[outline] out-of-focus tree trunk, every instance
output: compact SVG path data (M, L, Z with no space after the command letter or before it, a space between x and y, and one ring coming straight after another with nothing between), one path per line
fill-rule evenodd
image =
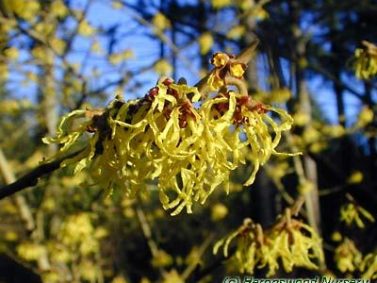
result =
M45 63L41 68L40 84L41 88L41 111L43 123L45 127L47 136L55 136L56 132L57 118L58 120L57 109L57 100L55 85L52 63ZM54 57L53 52L48 47L44 47L45 54L46 58L51 58L51 62ZM53 154L56 150L56 145L48 145L49 154Z
M24 221L26 230L30 233L35 227L35 225L33 217L30 209L28 205L24 196L20 194L16 194L16 195L12 197L12 201L14 201L17 207L19 212L20 218ZM3 178L6 184L8 184L12 183L16 181L16 178L3 152L1 148L0 150L0 174Z
M251 198L252 199L256 198L258 201L255 202L253 212L255 212L256 219L264 226L271 225L275 219L274 199L273 194L273 188L271 183L266 173L263 171L258 174L258 177L256 183L257 190L250 190ZM246 77L248 85L248 88L250 92L256 91L260 89L258 78L257 60L256 60L258 53L256 49L253 59L248 63L248 67L246 70ZM242 18L241 24L245 27L246 33L241 43L241 48L245 48L255 41L255 33L257 23L255 17L250 16Z
M310 97L307 86L302 67L300 66L300 62L306 61L306 39L299 25L300 19L300 1L290 1L290 8L292 21L293 39L292 46L294 46L292 59L294 59L292 64L295 64L295 74L296 94L298 106L301 111L307 114L310 119L308 123L304 126L304 130L311 125L312 109ZM317 166L315 162L308 154L304 154L302 159L304 170L306 180L310 182L312 186L310 190L304 193L306 211L309 223L318 234L321 234L321 221L318 186L317 171ZM324 263L320 263L321 267L324 268Z
M58 105L54 72L54 65L55 55L52 49L45 43L40 46L44 56L44 60L40 67L40 73L39 80L40 92L39 96L40 108L39 115L41 128L45 130L44 135L53 138L56 134L56 129L58 118L57 105ZM40 243L44 241L45 237L44 233L45 219L44 215L38 211L37 212L35 217L36 221L36 228L32 236L33 241ZM45 271L50 269L50 262L46 251L38 260L38 266L40 270ZM57 149L57 146L53 144L48 144L48 152L49 156L54 155ZM50 15L46 12L43 16L44 18L44 22L48 23ZM45 194L49 193L46 189ZM46 34L46 43L48 39Z
M249 62L246 75L249 89L255 90L260 88L259 87L258 80L257 63L256 59L257 55L257 50L255 56L254 54L254 59ZM255 38L256 36L254 32L256 28L256 21L254 17L246 17L242 22L246 29L246 33L244 39L244 43L245 47L254 42L255 42Z

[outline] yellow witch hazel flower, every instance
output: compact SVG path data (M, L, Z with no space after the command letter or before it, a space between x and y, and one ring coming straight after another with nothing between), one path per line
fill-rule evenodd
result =
M377 74L377 46L367 41L362 41L363 48L359 48L355 50L355 56L354 54L355 59L354 64L355 73L358 78L361 79L367 80L373 77Z
M375 251L374 253L370 253L365 256L362 261L360 265L360 270L362 273L362 279L377 279L377 254Z
M216 91L227 84L225 78L229 75L236 78L242 78L247 66L243 63L240 62L234 57L235 56L220 52L214 54L211 60L212 66L213 64L215 68L211 73L208 79L208 84L211 90Z
M365 226L363 220L367 220L371 222L375 222L375 220L373 216L365 209L353 201L351 201L341 207L340 216L340 220L346 223L346 225L350 226L354 223L360 228L364 228Z
M246 186L251 185L254 181L260 166L265 164L272 154L277 155L289 155L291 154L280 153L275 150L280 141L282 132L290 129L293 122L293 120L285 111L253 101L250 97L230 91L231 92L221 93L217 96L204 102L202 106L203 116L207 117L207 124L213 131L213 135L217 143L222 143L228 151L229 166L235 168L242 164L246 164L246 158L252 162L253 170L247 181L243 184ZM274 121L268 114L268 112L274 112L281 120L280 124ZM244 153L246 148L249 152L246 156ZM234 125L233 129L229 129L229 125ZM274 133L271 136L270 132Z
M87 168L95 183L110 191L115 188L122 189L127 197L133 197L154 183L157 187L163 208L170 211L172 215L177 215L184 209L191 214L193 204L197 202L203 204L216 188L223 186L228 193L230 175L233 170L251 161L253 169L245 185L252 185L258 170L272 155L282 155L276 151L282 132L289 129L294 121L286 112L254 101L246 93L240 94L226 89L224 85L229 83L227 76L240 81L246 66L233 56L218 52L213 58L214 70L210 73L215 75L214 84L222 82L223 86L216 96L206 97L195 87L191 87L186 84L176 83L171 79L163 78L141 99L127 101L117 98L104 110L76 110L63 117L58 128L56 137L43 139L47 143L57 143L62 145L57 156L61 156L85 143L86 147L73 157L66 159L61 166L73 164L75 174ZM269 116L274 112L280 121L276 121ZM245 155L246 150L251 153Z
M212 3L213 8L217 9L221 9L231 5L232 3L232 1L230 0L211 0L211 5Z
M206 54L209 52L214 44L214 40L212 35L209 32L205 32L200 36L198 40L200 51L200 53L205 55Z
M362 255L360 251L356 248L355 243L351 240L347 238L345 238L345 240L336 248L335 253L335 259L337 266L338 269L342 272L348 272L346 271L352 272L356 270L360 264L362 260Z
M170 27L171 25L171 24L168 18L163 14L159 12L155 14L152 20L152 23L155 28L159 31L163 31Z
M224 256L228 257L228 250L231 243L234 239L238 241L233 257L236 261L240 272L253 274L256 268L268 267L268 271L267 276L273 276L279 268L280 262L286 272L291 272L294 267L304 267L310 269L317 269L318 267L315 261L323 262L323 252L321 246L321 240L317 234L311 227L304 223L295 219L291 219L289 211L277 224L267 231L263 231L262 227L258 224L253 223L251 219L246 219L241 227L227 237L217 242L214 247L214 253L216 254L221 246L223 248Z
M219 183L217 165L209 170L209 156L206 150L206 141L201 140L204 127L200 116L191 103L199 100L200 95L196 88L185 85L173 84L172 80L166 79L150 90L148 94L142 99L126 102L119 100L114 100L105 111L100 112L85 110L77 110L65 116L60 124L56 138L45 138L44 142L55 142L63 145L59 152L64 152L68 150L86 133L93 133L89 138L89 145L76 156L65 161L63 165L75 163L75 173L86 167L90 170L93 179L99 184L109 188L114 186L124 188L127 195L133 196L141 189L145 187L147 181L154 181L157 177L161 200L165 209L174 209L173 214L177 214L184 208L191 212L192 203L199 200L203 202ZM78 128L72 127L73 122L78 119L84 119ZM171 201L170 197L175 194L176 198ZM206 191L205 186L210 187Z

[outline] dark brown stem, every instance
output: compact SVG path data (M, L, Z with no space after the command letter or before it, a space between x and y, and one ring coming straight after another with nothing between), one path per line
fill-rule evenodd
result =
M50 162L44 163L34 169L16 181L8 185L4 186L0 188L0 199L10 196L16 193L29 187L34 186L38 183L38 179L43 176L49 174L58 169L63 161L76 155L83 151L79 150L70 154L66 156L62 157Z

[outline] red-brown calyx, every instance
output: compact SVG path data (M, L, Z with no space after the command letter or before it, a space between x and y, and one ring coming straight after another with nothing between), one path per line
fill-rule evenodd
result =
M240 125L246 123L248 123L248 117L245 117L242 113L242 109L246 108L250 111L255 111L260 114L264 114L268 111L263 103L253 101L251 97L249 96L242 96L236 98L236 104L235 111L233 117L233 121L235 125ZM214 106L220 115L223 115L229 108L229 102L222 102L220 103L219 103ZM225 97L229 98L229 92L225 93L221 93L219 97Z

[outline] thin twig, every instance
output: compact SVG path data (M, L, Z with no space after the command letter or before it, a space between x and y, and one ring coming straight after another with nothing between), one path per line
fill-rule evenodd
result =
M140 225L142 229L142 231L146 239L152 255L154 257L156 257L158 253L158 247L156 243L152 237L152 232L150 226L142 209L140 206L137 206L136 211L137 216L140 223Z
M16 181L8 185L4 186L0 188L0 200L4 198L12 195L26 188L33 186L37 184L39 178L45 175L51 174L54 171L58 169L63 161L76 155L80 153L83 150L79 150L68 155L57 159L50 162L44 163L34 169Z
M211 233L204 241L200 247L199 246L198 254L195 260L190 264L189 264L183 272L182 274L182 278L185 280L187 280L197 267L203 255L211 243L212 243L214 236L215 235Z

